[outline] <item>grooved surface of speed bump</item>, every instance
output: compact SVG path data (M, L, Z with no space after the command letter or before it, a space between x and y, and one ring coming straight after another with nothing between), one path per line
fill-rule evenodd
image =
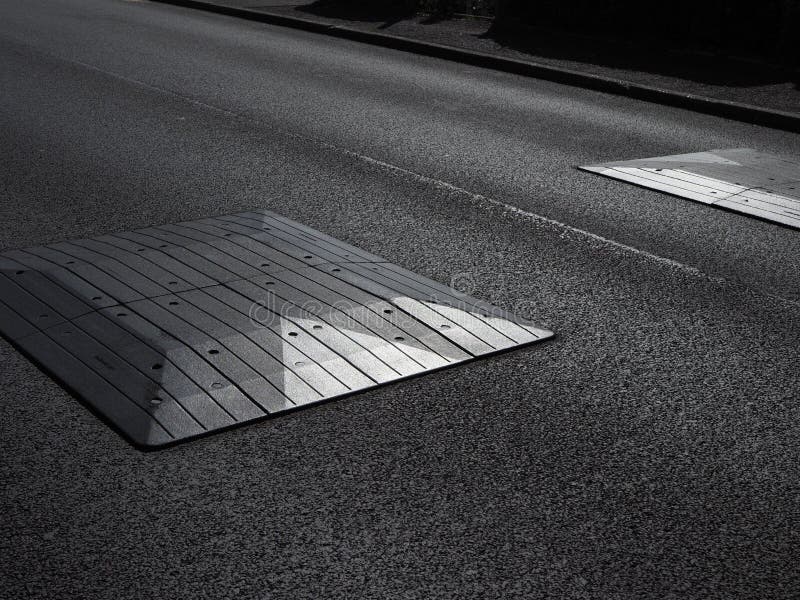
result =
M585 166L581 169L696 201L800 229L800 162L767 153L745 148L740 148L658 157Z
M398 267L376 256L274 214L256 211L0 253L0 331L36 362L108 420L137 445L149 447L161 446L547 338L553 334L485 303Z

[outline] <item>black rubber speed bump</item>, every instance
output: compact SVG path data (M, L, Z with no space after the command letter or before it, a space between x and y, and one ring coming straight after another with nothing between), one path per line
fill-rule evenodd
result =
M158 447L544 339L553 333L295 222L267 212L249 212L1 253L0 258L0 329L7 338L138 445Z
M736 148L615 162L579 167L584 170L651 189L662 191L672 195L790 227L800 229L800 161L748 148Z

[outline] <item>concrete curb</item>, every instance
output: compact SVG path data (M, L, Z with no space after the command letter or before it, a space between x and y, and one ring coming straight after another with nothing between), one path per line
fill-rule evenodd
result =
M673 91L629 82L617 79L469 50L402 37L344 27L314 20L269 13L198 0L154 0L162 3L201 10L265 23L308 31L472 65L637 99L792 132L800 132L800 114L762 108L757 106Z

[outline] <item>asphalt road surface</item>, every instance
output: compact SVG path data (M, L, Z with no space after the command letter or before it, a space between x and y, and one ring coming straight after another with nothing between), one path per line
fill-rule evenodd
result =
M744 145L791 157L800 155L800 136L693 113L335 39L147 2L116 0L3 0L0 6L0 231L2 248L20 247L256 208L269 208L441 282L455 279L477 296L555 329L558 339L158 452L142 453L132 447L3 340L0 344L1 597L6 598L658 598L797 598L800 593L800 435L800 232L576 171L575 165Z

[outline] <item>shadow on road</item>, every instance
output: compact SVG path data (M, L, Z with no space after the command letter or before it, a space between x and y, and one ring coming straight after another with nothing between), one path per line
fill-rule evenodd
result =
M480 38L492 40L504 47L531 55L532 60L537 57L578 62L602 67L636 71L682 79L704 84L739 87L752 87L791 82L800 90L800 73L784 67L731 57L709 51L697 50L693 51L673 49L645 42L577 35L544 28L518 28L504 27L493 24Z
M317 0L307 5L297 7L298 11L321 17L376 23L382 23L379 28L384 29L402 20L413 17L416 13L416 2L412 0L387 0L383 2L378 2L363 0Z
M591 27L567 31L551 24L544 26L522 26L512 23L501 24L488 22L484 30L459 39L474 39L474 50L486 50L485 42L492 42L510 50L529 55L531 60L544 59L575 62L600 68L632 71L708 85L746 88L791 83L795 89L800 89L800 70L735 57L737 52L700 46L696 43L686 46L670 42L671 37L663 32L654 31L652 40L639 31L627 38L621 31L613 30L595 35ZM294 7L296 11L323 18L375 24L382 31L400 23L418 32L411 36L447 44L451 42L443 30L451 16L446 14L419 15L417 0L388 0L381 2L366 0L316 0L310 3ZM687 84L685 92L697 91ZM750 102L759 103L756 93ZM454 24L454 34L458 36L457 28ZM472 48L468 41L464 46Z

